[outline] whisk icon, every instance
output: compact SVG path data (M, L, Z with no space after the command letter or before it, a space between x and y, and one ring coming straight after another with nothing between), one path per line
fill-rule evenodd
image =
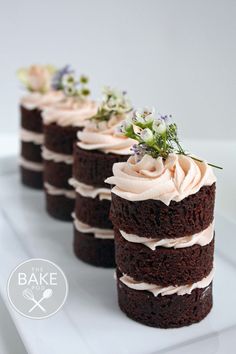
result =
M44 312L46 312L46 310L41 304L41 302L45 299L47 299L51 297L53 292L52 289L48 289L44 290L43 295L40 300L36 300L32 291L30 288L26 288L22 293L22 295L28 300L32 300L30 301L34 302L34 306L28 311L29 313L33 311L34 309L38 307L39 308Z

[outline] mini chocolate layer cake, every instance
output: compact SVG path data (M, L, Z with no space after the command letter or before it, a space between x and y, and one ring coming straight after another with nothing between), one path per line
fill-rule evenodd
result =
M55 218L66 221L71 221L72 217L71 215L74 209L75 198L69 198L67 192L73 189L68 182L72 175L72 161L73 144L76 138L76 133L82 128L71 126L61 126L55 123L50 124L44 124L43 131L44 129L44 145L51 155L50 159L44 158L44 180L46 196L46 208L49 214ZM68 158L71 162L67 163L63 160ZM52 190L56 188L57 189L56 193Z
M200 321L207 316L212 307L212 283L207 287L202 289L198 288L193 290L190 294L180 296L176 294L163 296L159 295L155 297L153 294L147 291L137 291L130 288L120 281L121 274L118 270L117 275L118 302L121 309L127 316L136 321L152 327L167 328L175 328L190 325Z
M24 185L36 189L43 189L43 179L42 168L39 172L39 164L42 164L41 149L41 144L36 143L33 141L25 141L21 140L21 166L20 170L21 174L21 180ZM42 117L41 115L42 111L38 109L34 109L30 110L20 106L21 122L21 126L28 134L32 134L30 133L42 135Z
M110 204L110 200L100 200L99 197L93 198L88 197L84 197L78 193L76 193L75 212L76 216L80 221L93 227L108 229L112 229L113 227L111 222L109 218Z
M119 266L121 272L130 276L136 280L163 286L167 286L170 284L182 285L195 283L206 277L209 273L209 269L213 269L214 247L214 238L210 243L203 247L196 244L190 247L181 248L175 249L173 248L157 247L153 250L142 244L129 242L122 237L119 231L115 227L116 262Z
M107 268L111 268L115 267L114 244L114 239L107 239L95 238L93 233L85 233L79 232L74 226L74 241L73 246L75 255L81 260L91 265Z
M112 194L112 202L110 214L110 218L115 227L128 233L137 235L148 238L176 238L195 234L207 228L212 223L214 215L215 193L215 184L208 186L204 186L195 194L190 195L186 198L179 202L171 201L169 206L158 200L131 201L124 199L113 193Z
M82 183L96 187L103 187L108 188L107 184L104 182L107 177L111 175L112 171L113 164L119 162L123 162L127 161L128 156L126 155L123 156L112 153L103 154L103 152L96 150L92 151L82 149L75 144L74 151L74 157L73 174L74 178Z
M74 150L73 178L80 183L95 190L98 188L105 188L110 197L110 187L104 183L105 179L112 174L112 168L114 163L127 161L128 155L119 155L111 153L106 153L96 150L86 150L81 148L75 143ZM115 267L114 244L114 240L105 238L96 238L93 233L83 233L75 228L74 235L74 252L79 259L93 265L100 267ZM101 229L112 230L113 228L112 224L109 218L110 206L111 202L107 199L100 199L98 194L95 198L80 193L76 190L75 216L81 222L95 228Z

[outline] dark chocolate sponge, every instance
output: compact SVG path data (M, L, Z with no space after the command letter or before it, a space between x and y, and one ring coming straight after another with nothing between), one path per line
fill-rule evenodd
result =
M126 232L148 238L173 238L182 237L188 235L192 235L201 231L208 227L213 220L215 197L215 183L211 186L204 186L195 194L191 195L179 202L171 201L169 206L165 205L163 202L155 200L135 201L135 202L124 199L112 193L112 200L110 214L110 218L114 226Z
M27 160L34 162L38 162L40 163L42 162L42 158L41 156L42 150L41 145L35 144L32 142L25 142L21 141L21 156Z
M52 185L58 188L72 190L73 188L68 182L68 181L71 177L72 173L72 166L71 164L67 164L63 162L56 162L49 160L44 160L44 182L47 182Z
M189 295L187 294L182 296L177 294L162 296L160 295L156 297L151 293L147 291L139 291L131 289L121 282L118 278L122 275L117 271L118 280L117 278L118 299L119 305L121 309L127 316L136 321L152 327L167 328L175 328L190 325L200 321L207 316L212 307L212 283L206 288L193 290Z
M114 244L114 240L110 239L103 239L95 238L92 233L80 233L74 226L74 252L77 257L81 260L92 265L100 267L109 268L114 268L115 266Z
M119 231L115 229L116 262L121 272L130 276L139 281L165 286L174 285L182 285L195 283L207 276L213 267L214 249L214 239L207 245L203 247L198 245L190 247L176 249L172 248L157 247L154 251L144 245L135 243L129 242L122 237Z
M111 221L109 220L110 200L100 200L97 196L96 198L84 197L77 193L76 194L76 200L75 209L76 217L82 222L91 226L100 228L111 229L113 228Z
M118 155L110 153L106 154L102 152L96 150L90 151L79 148L75 143L74 148L74 157L73 174L74 178L83 183L97 187L102 187L109 188L109 186L103 181L112 175L112 168L114 163L127 161L129 155Z
M36 189L43 189L43 176L41 171L34 171L27 169L22 166L20 168L21 175L21 179L22 183L23 184L28 187L30 187Z
M30 110L27 109L22 106L20 106L21 121L21 125L24 129L38 133L42 133L42 114L41 116L42 111L38 109L34 109Z
M65 196L61 195L57 196L58 195L51 195L46 192L46 208L49 215L59 220L65 221L69 221L73 220L71 215L74 209L74 207L75 199L65 197Z
M46 125L45 123L43 127L45 143L46 148L57 153L72 155L73 151L73 144L76 140L76 135L79 130L82 128L70 126L61 126L55 123L54 123Z

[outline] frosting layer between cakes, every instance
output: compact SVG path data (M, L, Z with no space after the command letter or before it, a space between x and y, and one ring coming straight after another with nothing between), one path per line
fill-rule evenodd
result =
M29 170L36 171L34 172L39 172L43 171L43 164L38 162L34 162L27 160L21 156L20 159L20 165L25 168Z
M157 284L150 284L148 283L135 281L132 277L123 274L121 278L120 276L120 281L130 288L139 291L147 291L151 292L154 296L158 296L159 295L164 296L176 294L182 296L186 294L191 294L191 292L195 289L200 288L207 288L207 286L209 286L213 279L214 273L214 269L212 269L208 275L208 276L197 282L192 284L188 284L179 286L177 285L175 286L171 285L166 287L155 285Z
M129 234L124 231L120 230L119 231L123 238L128 241L134 243L142 244L154 251L157 247L176 248L174 249L181 248L190 247L196 245L204 246L210 243L214 236L214 223L211 223L206 229L200 232L190 236L186 236L177 238L172 238L152 239L132 234Z
M24 129L23 127L20 132L20 137L21 141L26 142L31 142L37 145L42 145L44 140L44 137L42 133L38 133Z
M48 182L44 182L44 185L46 192L47 193L53 196L58 196L62 195L66 197L71 199L75 199L75 194L74 190L61 189L49 184Z
M72 179L69 179L69 183L72 187L73 186L77 193L79 193L81 196L86 197L93 198L93 199L97 197L101 200L111 200L111 193L110 189L106 188L97 188L90 185L86 185L86 184L80 182L74 178L70 178Z
M58 162L63 162L67 164L72 164L73 162L73 155L58 153L55 152L48 149L44 146L42 149L42 156L45 160L49 160L53 161L57 163Z
M114 239L114 231L109 229L104 229L90 226L82 222L76 217L75 213L72 214L72 215L74 219L74 225L77 231L84 233L91 233L93 234L95 238L106 239Z

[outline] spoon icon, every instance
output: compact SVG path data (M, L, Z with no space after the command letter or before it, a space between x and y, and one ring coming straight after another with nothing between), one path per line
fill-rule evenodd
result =
M39 301L36 301L35 305L29 310L29 313L33 311L36 307L40 307L41 309L41 305L40 304L43 300L48 299L52 296L53 292L53 290L51 289L45 289L43 293L43 295Z

